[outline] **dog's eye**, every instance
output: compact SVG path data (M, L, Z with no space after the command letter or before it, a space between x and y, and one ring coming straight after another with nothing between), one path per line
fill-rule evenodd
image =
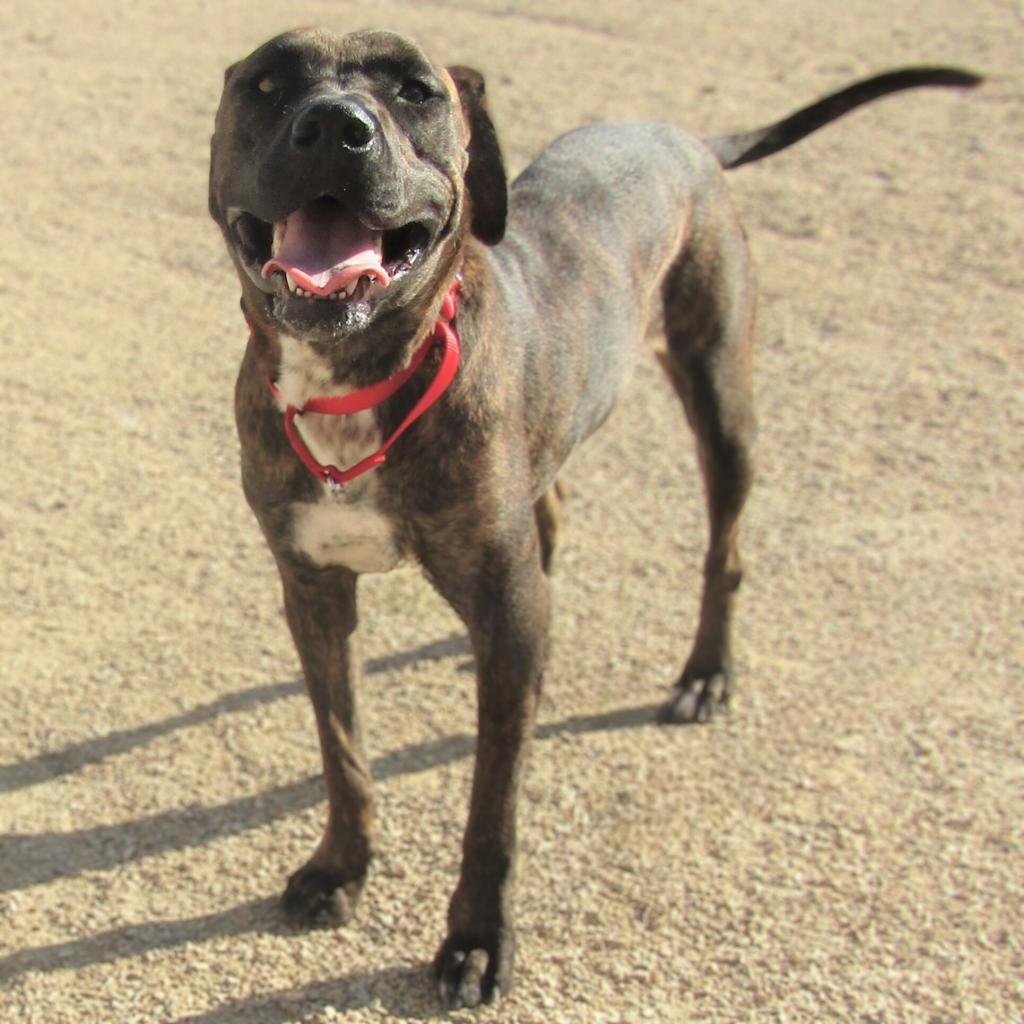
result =
M279 87L278 80L271 74L267 74L257 78L257 88L259 92L265 95L269 95L277 92Z
M434 95L427 84L417 79L411 78L404 81L398 93L399 97L407 102L414 104L421 104L425 102Z

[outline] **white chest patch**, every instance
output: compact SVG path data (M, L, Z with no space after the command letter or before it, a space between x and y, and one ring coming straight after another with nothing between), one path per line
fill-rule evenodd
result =
M342 565L358 573L387 572L401 564L403 555L396 541L390 522L373 508L372 503L328 495L316 502L293 505L293 535L295 547L316 564L322 566Z
M337 492L323 484L321 497L315 502L296 502L291 506L294 547L319 566L342 565L356 572L387 572L404 560L390 521L378 511L377 484L372 471ZM345 469L378 450L383 441L371 410L343 417L308 413L295 418L295 425L313 456L320 462ZM300 408L313 396L344 394L351 389L333 383L329 365L302 342L282 334L282 363L278 380L279 402L282 412L288 404Z

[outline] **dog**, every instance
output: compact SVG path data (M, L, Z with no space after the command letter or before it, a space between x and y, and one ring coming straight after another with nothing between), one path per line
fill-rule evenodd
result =
M452 1008L494 1001L511 986L515 945L512 902L518 789L548 656L548 578L562 501L556 474L568 455L606 420L651 318L661 316L668 349L661 359L694 431L707 501L709 537L696 639L660 717L665 723L704 721L730 700L732 607L742 573L736 530L750 483L755 420L750 394L755 289L745 238L727 193L723 171L773 154L853 108L888 93L917 86L974 86L979 77L953 68L906 68L860 82L757 132L700 139L665 124L591 125L559 138L509 186L481 75L468 67L442 67L401 36L373 31L337 36L310 28L277 36L228 70L212 136L209 205L237 271L250 335L234 394L243 488L279 568L286 615L315 712L328 798L327 829L309 861L289 878L283 900L298 919L347 921L361 893L375 846L371 778L360 735L356 588L357 576L415 562L468 629L477 672L478 743L460 876L450 901L447 932L433 965L441 996Z

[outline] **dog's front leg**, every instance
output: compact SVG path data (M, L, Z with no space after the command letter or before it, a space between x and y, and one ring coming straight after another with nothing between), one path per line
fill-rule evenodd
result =
M372 852L372 808L371 777L363 749L358 717L357 696L360 668L356 647L356 575L346 569L306 570L280 565L287 620L301 660L306 684L315 711L328 800L328 820L323 838L310 860L289 879L283 900L288 914L307 923L344 923L351 916L363 886Z
M443 999L454 1008L495 1001L510 987L515 945L512 904L516 843L516 806L519 783L534 722L546 658L549 617L547 581L542 571L536 527L530 515L524 515L523 533L514 543L479 548L479 561L469 581L452 566L431 566L431 576L465 621L469 629L477 667L478 741L469 814L464 839L460 877L448 911L448 932L433 965Z

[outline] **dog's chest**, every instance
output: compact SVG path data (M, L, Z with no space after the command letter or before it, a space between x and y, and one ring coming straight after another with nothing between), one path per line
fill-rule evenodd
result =
M372 471L337 491L324 484L317 500L291 503L293 548L319 566L341 565L360 573L389 571L399 565L404 558L391 521L379 511L379 483ZM340 416L307 413L296 417L295 424L306 446L321 464L347 468L379 449L383 441L372 410ZM282 363L277 383L281 410L290 404L300 409L311 397L344 393L346 389L332 382L329 366L303 343L282 335Z

